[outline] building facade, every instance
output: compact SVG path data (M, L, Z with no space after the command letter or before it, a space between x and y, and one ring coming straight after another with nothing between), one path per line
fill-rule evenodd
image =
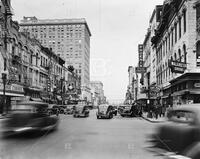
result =
M200 64L199 60L200 54L200 41L199 43L200 35L199 27L200 7L200 2L197 0L188 1L186 0L175 0L167 1L167 0L161 5L156 7L151 17L150 22L149 28L144 41L144 65L147 69L147 71L144 75L144 84L147 89L147 93L147 98L151 98L151 94L148 94L152 92L152 96L156 97L156 104L160 104L164 106L168 106L171 105L175 106L183 104L192 103L200 103L200 80L199 82L200 74Z
M35 38L30 36L28 32L19 31L19 27L18 22L12 20L12 13L10 9L11 7L9 1L1 0L0 7L1 22L0 25L0 64L1 62L0 69L0 104L1 102L0 113L5 112L5 105L8 106L6 109L10 109L9 107L13 104L20 100L25 100L42 101L50 103L54 103L61 104L66 100L65 96L67 92L66 89L70 80L69 76L64 76L67 74L71 74L65 65L65 61L61 57L57 55L50 49L41 45L41 43Z
M35 37L45 46L51 48L53 52L54 52L61 57L66 61L67 65L72 65L75 69L75 73L81 76L82 98L85 99L90 100L90 90L89 86L90 80L90 38L91 34L89 28L85 19L62 19L40 20L35 17L24 17L20 24L21 31L29 32L31 37Z
M98 104L104 104L106 99L104 95L103 84L101 81L91 81L90 83L92 90L94 88L96 92L98 100Z
M134 88L135 73L135 67L131 66L129 66L128 69L128 83L129 81L127 88L126 96L125 99L125 103L129 103L130 104L134 102L134 98L135 94L134 95L134 90L135 86Z

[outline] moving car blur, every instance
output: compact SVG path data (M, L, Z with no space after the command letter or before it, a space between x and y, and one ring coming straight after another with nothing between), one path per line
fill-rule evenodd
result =
M154 148L158 148L162 150L173 152L177 155L173 156L181 155L194 159L199 159L200 157L200 104L191 104L189 105L182 105L179 107L173 109L168 112L168 119L165 123L158 126L154 134L150 137L150 141L153 145Z
M26 132L40 131L49 130L47 131L54 130L57 128L59 122L59 118L55 115L50 115L48 111L48 105L49 104L40 102L29 101L27 102L21 102L15 105L12 105L12 107L8 114L6 119L2 122L2 127L1 131L3 136L8 136Z
M97 108L97 114L96 112L97 119L103 118L106 119L112 119L113 117L113 106L106 104L101 104L103 105L99 105Z

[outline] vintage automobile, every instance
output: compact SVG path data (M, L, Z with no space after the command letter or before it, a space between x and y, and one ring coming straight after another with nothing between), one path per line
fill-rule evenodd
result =
M131 108L133 106L129 105L120 105L118 108L118 113L123 117L127 116L131 117L133 114Z
M113 107L110 105L106 104L102 104L98 106L97 109L98 110L96 114L98 120L99 119L101 118L102 120L102 118L107 119L112 119L113 117Z
M53 114L58 115L59 115L60 109L59 111L59 106L58 108L56 104L50 104L49 103L48 108L47 110L49 115L55 115Z
M8 136L26 132L41 131L39 132L46 130L50 131L51 130L55 130L57 127L59 122L59 118L55 115L51 115L51 117L48 113L48 104L46 103L40 102L28 101L26 102L21 102L15 105L12 105L10 110L5 120L3 120L2 127L1 131L2 131L3 136Z
M58 111L59 109L59 114L66 114L67 112L67 105L57 105Z
M174 108L168 112L167 122L158 126L154 134L150 136L150 140L147 140L152 143L154 148L158 148L162 150L173 152L174 152L173 158L177 158L175 157L180 155L185 156L189 158L195 159L199 159L200 157L200 104L191 104L189 105L182 105L176 108Z
M113 106L113 113L116 117L117 115L118 110L117 106Z
M74 113L74 111L75 105L67 105L66 110L66 114L69 114L70 115Z
M85 102L79 102L74 108L74 112L73 117L89 117L89 112L90 112L88 107Z

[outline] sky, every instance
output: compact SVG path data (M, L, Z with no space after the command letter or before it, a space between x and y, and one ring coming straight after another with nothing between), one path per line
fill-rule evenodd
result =
M11 2L14 14L13 19L19 21L23 19L23 16L35 16L39 19L52 19L85 18L92 34L91 38L90 47L90 80L95 80L102 81L104 86L104 93L109 101L116 102L124 100L128 82L128 66L136 66L138 62L138 45L143 43L147 29L149 26L149 20L155 6L158 5L163 4L163 0L36 0L32 1L22 0L11 0Z

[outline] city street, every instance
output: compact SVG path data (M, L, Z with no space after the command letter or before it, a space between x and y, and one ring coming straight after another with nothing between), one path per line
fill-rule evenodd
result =
M145 143L146 135L152 132L157 123L151 123L142 119L138 118L124 118L117 116L110 120L96 119L96 110L91 110L89 118L74 118L70 115L60 115L60 124L58 130L49 134L45 135L45 134L38 136L28 135L30 136L20 136L12 138L5 139L1 139L0 144L1 148L0 159L52 159L56 158L63 159L61 158L74 159L101 159L99 158L108 159L112 158L119 159L158 159L162 156L157 156L151 152L147 151L145 147L149 146Z

